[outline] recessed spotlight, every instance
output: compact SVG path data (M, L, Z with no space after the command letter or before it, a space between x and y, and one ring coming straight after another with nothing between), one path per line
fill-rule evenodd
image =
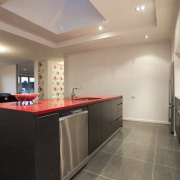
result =
M136 7L136 11L140 12L141 11L145 11L146 7L145 5L141 5L141 6Z
M25 71L27 71L27 69L22 69Z
M0 46L0 52L4 52L8 49L7 48L1 45Z
M136 11L140 11L142 9L140 7L136 7Z
M148 39L150 37L147 35L145 35L145 39Z
M145 5L143 5L139 8L143 11L146 9Z
M97 28L101 31L103 28L104 27L100 26Z

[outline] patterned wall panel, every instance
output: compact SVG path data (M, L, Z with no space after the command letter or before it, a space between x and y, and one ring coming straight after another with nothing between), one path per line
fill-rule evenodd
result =
M44 83L45 79L45 70L44 63L42 62L38 62L38 87L39 97L38 95L39 99L44 99L44 85L45 81Z
M57 64L53 64L52 67L52 98L63 98L64 96L64 66L62 65Z

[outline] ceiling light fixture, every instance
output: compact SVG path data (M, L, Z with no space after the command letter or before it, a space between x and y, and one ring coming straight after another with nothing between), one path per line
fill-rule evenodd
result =
M136 7L136 11L140 12L141 11L145 11L146 7L145 5L141 5L141 6Z
M141 10L140 7L136 7L136 11L140 11Z
M140 7L141 11L144 11L146 9L145 5L143 5Z
M145 39L148 39L150 37L147 35L145 35Z
M1 45L0 46L0 52L4 52L8 49L7 48Z
M104 28L101 26L98 27L99 31L100 31Z

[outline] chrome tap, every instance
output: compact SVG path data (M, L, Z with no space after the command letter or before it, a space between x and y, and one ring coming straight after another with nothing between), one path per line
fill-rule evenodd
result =
M75 97L75 90L80 89L78 88L71 88L71 99L74 99Z

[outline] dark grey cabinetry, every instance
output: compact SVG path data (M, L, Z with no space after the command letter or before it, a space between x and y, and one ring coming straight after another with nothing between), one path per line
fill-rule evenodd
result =
M177 136L179 142L180 144L180 101L177 97L175 100L175 128Z
M95 103L97 104L93 104L89 105L88 112L89 110L89 115L88 120L89 118L88 125L88 143L89 148L88 149L90 155L103 141L103 127L102 110L102 103Z
M60 155L59 118L63 112L67 112L75 108L54 112L41 115L36 115L33 113L4 109L0 109L0 175L0 179L7 180L15 179L22 180L60 180ZM108 100L93 104L89 104L85 106L76 107L77 109L81 108L85 108L89 110L88 131L88 137L89 155L94 151L110 136L122 125L122 98L118 98L116 99Z
M0 179L9 180L15 179L22 180L60 180L60 169L59 136L59 113L50 114L45 116L37 116L32 113L8 110L4 109L0 109L1 118L0 119Z
M95 150L108 138L118 129L121 127L122 127L122 98L117 98L119 99L115 99L98 103L89 105L89 154L90 154Z
M37 160L36 169L37 173L36 174L37 180L60 180L60 147L59 128L59 113L53 113L55 114L44 115L46 116L37 117L36 121L37 123L37 143L38 141L37 148Z

